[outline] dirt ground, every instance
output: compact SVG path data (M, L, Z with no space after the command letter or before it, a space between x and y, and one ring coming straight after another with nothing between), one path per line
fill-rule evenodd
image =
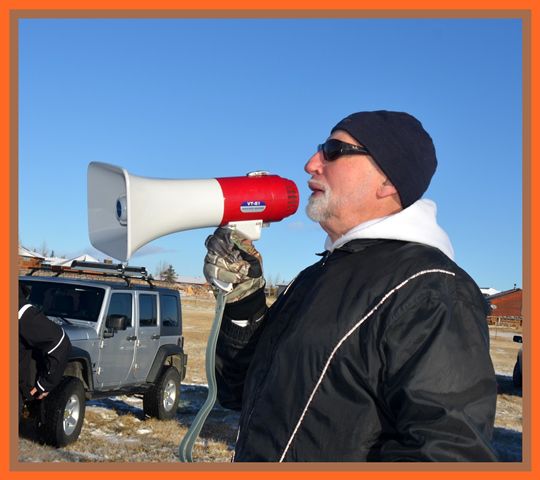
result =
M54 449L37 443L30 425L23 425L20 432L19 462L178 462L178 445L205 399L207 393L204 363L206 343L214 312L214 302L212 297L183 296L183 320L186 351L188 355L188 370L181 392L181 401L176 419L162 422L144 417L142 409L142 399L134 397L122 397L88 402L83 429L77 442L64 448ZM521 332L494 327L490 329L491 343L491 353L497 375L499 392L493 443L501 462L520 462L522 458L522 391L513 385L512 372L520 345L512 341L513 335ZM211 413L194 448L193 456L195 462L230 462L236 436L238 413L221 408L218 404Z

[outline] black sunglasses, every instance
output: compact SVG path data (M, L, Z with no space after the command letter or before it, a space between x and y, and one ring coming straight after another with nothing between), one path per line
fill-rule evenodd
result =
M367 148L351 144L335 139L329 139L323 144L318 145L318 151L322 151L325 160L329 161L333 161L341 156L346 155L371 155Z

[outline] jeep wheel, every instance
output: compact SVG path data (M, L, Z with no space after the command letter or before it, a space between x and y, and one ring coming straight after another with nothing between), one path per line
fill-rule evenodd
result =
M175 367L166 367L156 382L154 386L145 393L143 399L143 408L146 415L157 418L161 420L166 420L174 418L179 403L181 378L179 373Z
M85 394L83 385L80 380L74 377L65 377L63 381L44 399L44 422L40 427L41 439L47 444L57 447L63 447L77 440L83 425L85 410Z
M513 378L513 383L516 388L521 388L522 386L522 376L521 365L519 361L519 359L514 366L512 378Z

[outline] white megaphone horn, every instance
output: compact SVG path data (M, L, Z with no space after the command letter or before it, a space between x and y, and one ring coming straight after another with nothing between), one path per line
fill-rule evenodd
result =
M127 261L136 250L155 239L174 232L198 228L229 225L242 231L243 235L253 240L258 240L263 223L276 222L295 213L298 207L299 199L298 189L293 181L274 175L258 172L242 177L229 177L209 179L167 179L147 178L129 174L124 168L104 163L93 162L88 165L88 220L90 241L95 248L121 261Z

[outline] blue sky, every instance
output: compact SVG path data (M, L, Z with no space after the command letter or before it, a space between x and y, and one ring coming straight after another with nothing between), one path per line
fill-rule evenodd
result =
M24 247L40 249L44 244L58 255L70 257L86 252L99 256L89 243L86 206L86 172L89 161L99 161L122 166L135 175L166 178L207 178L242 175L253 170L266 170L296 181L301 198L298 214L268 228L256 245L263 255L265 275L272 280L289 280L318 258L314 254L323 250L325 233L303 213L309 193L303 165L340 119L354 111L384 109L406 111L419 118L434 140L440 164L426 196L438 204L439 222L452 239L458 263L482 286L503 290L522 285L522 84L521 20L510 19L22 19L19 25L19 238ZM170 263L180 275L201 277L205 238L213 229L201 229L164 236L143 247L129 263L146 266L151 273L162 262Z

